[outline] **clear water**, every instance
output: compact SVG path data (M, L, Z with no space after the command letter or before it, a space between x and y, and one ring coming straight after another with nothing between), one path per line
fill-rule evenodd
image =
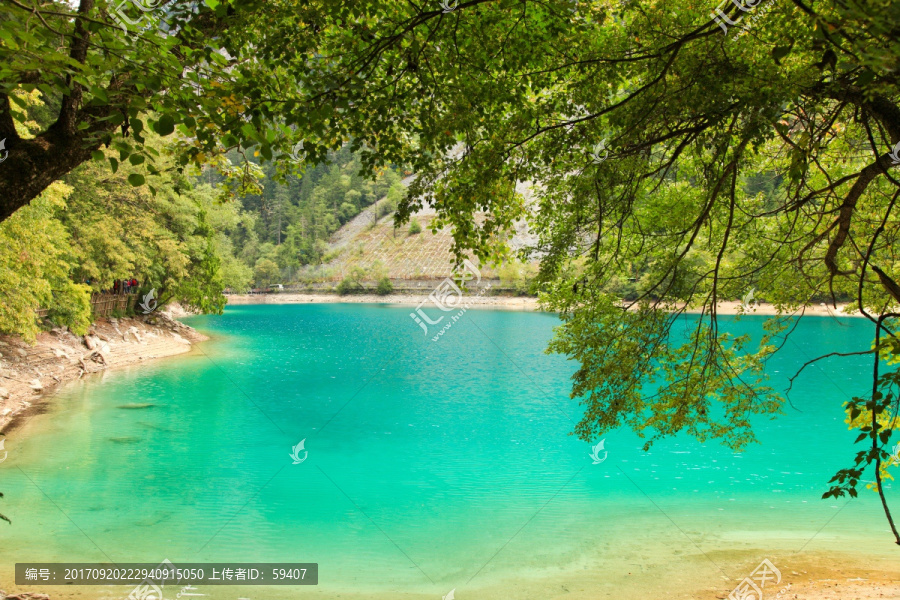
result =
M607 461L592 465L589 445L569 435L581 409L568 395L574 364L543 352L557 317L546 314L472 310L435 343L424 336L403 307L336 305L231 306L222 317L195 317L187 321L214 337L191 354L110 373L66 387L53 401L53 409L14 431L6 444L10 458L0 465L1 511L13 518L12 526L0 523L0 588L17 561L103 562L216 561L318 562L320 585L315 588L208 588L210 597L440 597L455 588L457 598L543 598L573 591L589 597L690 597L689 590L720 587L744 576L734 565L820 552L897 558L876 496L867 490L854 502L819 500L833 472L849 465L855 450L840 407L847 394L865 393L869 359L841 359L810 367L790 394L794 405L778 421L758 420L760 443L741 455L685 438L666 440L644 454L641 440L626 430L606 435ZM835 349L868 348L872 331L863 320L806 318L768 371L778 388L808 358ZM759 332L763 318L749 317L727 326L733 331ZM94 588L78 597L115 597L123 588ZM308 459L292 465L291 448L304 438ZM887 492L896 506L900 500L896 485Z

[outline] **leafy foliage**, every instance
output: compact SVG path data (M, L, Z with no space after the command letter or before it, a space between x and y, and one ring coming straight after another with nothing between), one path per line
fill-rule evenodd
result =
M33 340L40 329L35 314L35 309L41 307L49 308L52 319L80 334L86 331L90 318L89 287L71 281L69 277L73 252L69 233L53 216L66 205L66 198L73 190L62 184L54 184L29 206L22 209L9 219L0 224L0 331L19 334L27 340Z
M405 164L418 173L398 209L398 225L427 203L438 211L432 227L452 226L457 261L470 249L484 262L505 260L511 252L505 241L519 220L526 219L540 240L524 254L542 258L538 285L545 305L564 319L551 348L580 362L572 391L588 408L575 433L588 440L624 423L653 440L682 431L739 448L753 440L749 416L777 413L783 399L767 386L760 367L788 333L775 319L758 345L719 332L716 319L719 302L741 298L751 290L787 314L813 303L851 301L887 336L895 336L890 308L900 303L900 273L894 250L900 231L895 205L900 192L892 151L900 142L900 92L896 75L900 45L895 27L900 8L895 2L772 3L725 33L711 18L708 5L678 6L636 0L624 3L470 2L446 15L413 5L392 4L376 19L353 21L322 33L322 55L332 57L328 70L309 72L305 89L354 106L332 130L351 133L366 165ZM702 313L688 332L675 331L682 313L689 308ZM334 88L335 71L346 78Z
M363 282L366 276L366 272L361 267L354 267L348 275L335 287L338 294L343 295L362 292L365 288Z
M390 279L386 277L382 277L378 282L376 289L376 293L379 295L388 295L392 293L394 288L392 283Z
M226 244L263 275L321 258L323 236L360 204L356 185L328 185L345 195L294 203L298 194L258 187L261 173L273 181L295 170L296 160L278 160L302 149L304 159L317 164L348 143L366 177L398 164L417 173L407 192L391 184L382 211L397 209L397 226L426 204L438 211L431 228L452 227L457 261L471 251L484 263L511 259L507 239L518 223L526 219L539 241L521 257L541 257L540 287L545 306L559 312L564 321L551 348L582 362L572 391L588 408L575 432L586 439L625 423L653 439L683 431L739 448L753 441L749 416L776 413L782 401L766 384L761 368L785 330L775 319L758 345L718 332L718 302L743 297L750 289L788 314L815 302L849 300L876 324L876 335L894 338L900 290L896 249L900 226L895 209L900 186L891 152L900 142L898 4L889 0L768 3L724 33L704 4L678 6L644 0L580 3L563 0L473 0L446 14L439 4L214 0L166 3L165 26L146 27L132 44L112 23L109 3L82 1L77 15L63 2L15 0L15 10L1 20L0 137L9 136L10 162L0 172L2 218L92 155L131 185L150 187L162 171L163 154L146 144L151 132L177 141L176 166L217 165L229 193L266 199L257 221L242 219ZM46 96L52 122L38 125L33 141L11 128L11 104L37 89ZM883 405L876 368L872 398L851 400L850 410L868 408L876 422L869 437L880 440ZM158 244L158 252L176 256L189 237L184 229ZM689 331L675 328L688 308L702 312ZM187 259L168 268L183 275L194 262ZM855 469L838 483L859 481ZM344 289L362 281L351 274Z
M40 328L35 316L36 309L47 309L47 319L81 334L86 331L91 319L90 294L112 288L114 280L138 278L146 292L155 287L163 303L173 298L195 310L220 313L224 305L222 265L224 255L232 266L235 261L223 229L242 218L236 205L218 203L218 192L210 185L191 186L191 181L170 169L150 177L150 185L141 188L129 185L140 161L122 163L112 176L97 161L83 164L66 177L66 183L56 182L31 203L0 224L0 331L16 333L32 341ZM28 137L37 129L45 107L40 92L22 96L23 109L18 122L21 137ZM164 158L165 141L148 133L146 144Z

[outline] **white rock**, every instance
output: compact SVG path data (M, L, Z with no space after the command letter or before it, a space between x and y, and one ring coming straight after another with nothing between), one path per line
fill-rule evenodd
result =
M8 389L4 387L0 387L0 399L4 399L9 398L10 394L9 390Z
M33 379L30 384L30 386L34 391L38 392L43 390L43 385L40 381L39 379Z

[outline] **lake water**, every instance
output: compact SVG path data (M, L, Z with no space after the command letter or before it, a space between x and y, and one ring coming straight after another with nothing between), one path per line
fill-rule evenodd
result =
M214 338L188 355L115 371L68 386L54 398L50 412L32 419L7 439L8 459L0 465L0 509L14 524L0 523L0 586L11 577L14 562L317 562L320 584L314 588L203 588L209 598L439 598L455 588L455 598L690 598L694 589L729 589L765 557L786 566L805 556L896 562L896 550L875 493L863 489L856 501L819 499L836 469L850 466L855 450L840 407L847 395L865 393L869 358L835 359L807 369L790 394L794 406L776 421L758 420L759 444L740 454L682 437L659 442L646 454L635 434L620 430L604 436L607 460L593 465L589 445L569 435L582 410L568 395L574 363L543 352L558 320L550 314L471 310L435 343L409 318L409 308L335 304L230 307L221 317L193 317L186 321ZM869 348L872 329L861 319L805 318L768 371L778 389L805 360L828 351ZM122 598L127 587L65 588L62 597ZM732 332L760 332L762 317L749 317L726 325ZM302 462L294 465L290 452L303 439ZM895 484L887 493L896 507L900 495Z

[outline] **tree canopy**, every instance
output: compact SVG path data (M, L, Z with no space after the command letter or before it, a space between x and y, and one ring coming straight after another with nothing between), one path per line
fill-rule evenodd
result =
M544 302L564 319L550 348L578 360L573 392L587 407L575 433L587 440L625 423L652 441L682 431L739 448L754 440L750 417L778 412L784 399L767 385L762 367L789 332L790 320L773 319L757 348L717 327L717 302L754 293L789 315L812 303L848 301L872 321L879 349L847 349L872 355L875 366L893 333L894 308L900 300L900 267L893 253L900 223L894 210L900 187L894 166L900 162L900 113L896 72L900 49L896 29L900 7L891 1L727 4L728 27L704 4L679 5L636 0L612 3L464 2L448 13L410 4L393 6L395 13L328 32L321 53L338 60L349 81L335 93L355 106L341 121L374 162L388 160L411 165L418 175L397 217L401 221L427 202L454 231L458 259L471 248L484 260L505 257L505 234L518 219L526 219L541 239L530 255L540 257ZM863 468L873 465L879 493L890 438L897 427L898 390L875 368L870 399L848 399L848 420L863 420L861 440L870 446L856 456L854 467L838 474L829 495L854 494ZM688 307L704 313L685 337L673 333L674 320ZM313 73L305 88L312 94L326 91L333 80ZM514 191L519 181L531 182L535 195L530 201Z
M848 400L848 417L867 445L850 468L838 473L829 495L854 494L863 468L874 467L878 492L888 455L885 448L899 424L896 382L879 359L894 356L900 269L893 251L899 230L895 204L900 192L900 116L898 79L900 5L888 0L692 3L678 5L650 0L596 1L474 0L450 3L163 1L156 11L128 8L130 20L148 18L129 32L115 25L110 3L81 0L76 15L64 3L6 0L0 36L4 43L0 74L0 137L7 137L8 161L0 166L0 217L6 218L61 176L91 157L109 162L113 171L126 160L155 174L159 155L144 144L148 129L163 137L177 132L175 165L220 163L240 193L252 190L252 160L232 169L220 160L227 151L255 154L287 173L293 151L316 163L349 141L366 175L399 164L417 174L398 210L398 225L426 203L439 212L432 227L452 227L458 261L470 250L485 261L507 259L506 235L518 221L525 219L541 241L529 253L541 260L542 299L563 321L550 348L580 361L572 392L587 408L575 432L586 440L625 423L652 441L682 431L740 448L754 440L750 418L779 412L784 399L767 385L762 367L790 332L790 320L774 318L756 346L717 327L717 302L753 293L789 315L814 302L849 301L873 322L874 348L848 350L872 355L872 397ZM32 139L23 139L11 128L15 89L41 91L59 102L52 123ZM673 331L674 322L688 307L703 311L694 328L684 336ZM521 182L531 183L531 198L515 192ZM145 177L135 172L129 182L142 186ZM119 156L99 152L107 143Z

